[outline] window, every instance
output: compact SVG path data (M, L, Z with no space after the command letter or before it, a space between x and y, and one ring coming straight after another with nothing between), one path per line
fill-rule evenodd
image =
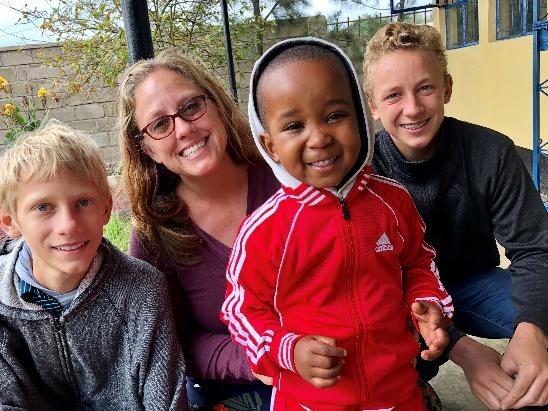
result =
M532 32L532 25L534 20L538 20L538 16L533 20L533 0L497 0L497 39L502 39L525 35ZM547 0L539 0L540 16L546 16Z
M478 23L478 0L460 0L445 6L446 32L446 45L447 49L452 49L477 44L479 40Z

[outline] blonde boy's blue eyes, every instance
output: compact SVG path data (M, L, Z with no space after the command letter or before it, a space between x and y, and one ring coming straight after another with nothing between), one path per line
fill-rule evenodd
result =
M51 206L48 204L44 203L42 204L38 204L32 207L32 210L39 211L37 212L43 213L47 212L51 210ZM92 199L87 198L83 198L78 200L77 205L79 207L87 207L91 205L93 201Z
M40 212L44 212L48 210L49 208L47 204L38 204L40 205L36 205L33 209Z
M418 88L418 92L427 94L431 92L435 89L434 85L430 84L425 84L427 85L423 85ZM394 92L384 97L384 100L388 101L389 103L392 102L396 101L401 95L401 93L399 92Z

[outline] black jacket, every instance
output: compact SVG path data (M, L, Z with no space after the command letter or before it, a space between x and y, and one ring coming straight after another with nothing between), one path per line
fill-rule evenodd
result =
M464 281L478 272L499 265L500 259L495 240L503 246L511 263L513 301L517 312L515 323L528 322L538 325L548 336L548 215L527 171L517 153L513 143L509 138L493 130L447 117L442 122L437 138L435 155L427 161L408 162L399 152L386 131L382 130L377 133L373 165L374 172L397 180L407 188L427 226L425 240L437 250L436 260L442 281L447 284Z

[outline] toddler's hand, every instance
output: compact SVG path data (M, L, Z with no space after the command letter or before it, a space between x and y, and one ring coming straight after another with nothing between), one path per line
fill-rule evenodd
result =
M263 375L254 373L256 372L251 371L254 377L259 380L264 384L267 385L273 385L273 379L274 378L270 377Z
M294 360L295 366L299 374L307 381L318 388L325 388L333 386L338 382L341 368L344 363L343 357L346 357L346 352L343 348L337 347L335 339L321 336L305 336L296 343L294 351Z
M449 336L445 328L445 323L443 315L439 307L432 303L422 301L418 302L414 302L411 307L414 316L417 321L419 331L426 343L428 350L421 351L421 358L431 361L439 357L449 342Z

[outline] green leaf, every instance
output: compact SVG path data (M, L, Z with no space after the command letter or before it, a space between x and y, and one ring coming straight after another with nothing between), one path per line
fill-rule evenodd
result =
M27 131L32 131L36 129L40 126L40 122L38 120L34 120L30 122L29 122L26 128Z
M11 130L6 133L5 138L7 141L11 143L15 141L16 132L12 130Z
M24 126L27 124L27 120L21 115L19 108L18 107L15 111L14 116L13 116L18 124L22 126Z

